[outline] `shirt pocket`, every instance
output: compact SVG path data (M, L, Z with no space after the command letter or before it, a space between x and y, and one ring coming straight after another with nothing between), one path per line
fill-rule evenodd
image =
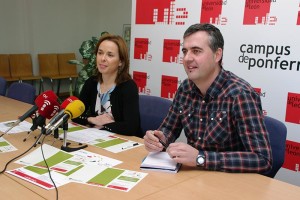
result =
M209 111L208 113L207 126L204 139L205 141L211 144L220 144L224 143L228 140L229 136L228 116L228 111L218 110L216 111Z
M189 106L180 105L176 110L174 110L177 114L177 115L179 118L184 129L188 128L190 123L191 123L193 119L192 118L192 117L194 113L195 112L193 108Z

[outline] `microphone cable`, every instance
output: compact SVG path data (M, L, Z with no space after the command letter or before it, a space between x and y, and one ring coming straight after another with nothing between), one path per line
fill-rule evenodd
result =
M41 133L37 138L33 145L31 147L21 154L13 158L7 162L4 168L0 173L1 174L5 172L9 164L15 160L19 158L27 153L34 147L36 147L36 146L42 135L45 135ZM44 142L45 137L43 137L41 144L41 151L43 159L47 167L49 176L55 188L56 192L56 199L58 200L58 190L56 185L51 175L49 167L47 162L46 161L42 147L42 145Z
M49 177L54 186L56 193L56 200L58 200L58 190L56 185L51 175L51 172L45 157L44 155L43 146L45 137L44 136L41 142L41 147L40 145L41 149L41 153L42 153L43 160L45 163L48 171Z
M38 137L35 143L27 150L21 154L15 157L6 163L6 164L3 170L1 172L0 170L0 174L4 173L6 170L9 164L15 160L29 152L32 148L36 146L36 144L39 140L43 134L41 133Z

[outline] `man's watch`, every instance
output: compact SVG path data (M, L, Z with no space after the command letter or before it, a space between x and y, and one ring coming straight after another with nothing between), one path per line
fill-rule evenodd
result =
M196 159L197 166L202 167L204 167L205 163L205 156L203 151L199 150L199 153Z

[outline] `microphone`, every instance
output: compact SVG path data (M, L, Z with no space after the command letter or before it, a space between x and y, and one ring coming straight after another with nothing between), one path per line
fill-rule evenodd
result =
M49 119L50 119L57 113L59 109L59 105L57 101L50 98L51 99L45 99L42 105L38 110L38 117L35 117L33 120L33 124L30 129L31 130L27 133L29 134L38 128L39 127L43 128L45 125L46 118ZM25 142L29 136L29 135L27 137L23 139L23 142Z
M70 103L76 100L80 100L75 96L71 96L69 97L65 100L63 101L61 105L61 109L65 109L68 105Z
M78 100L78 98L74 96L72 96L68 97L65 101L64 100L60 107L61 109L49 122L45 127L45 129L47 129L54 124L62 117L63 117L65 108L72 102L75 100Z
M33 115L38 109L40 107L43 105L45 99L53 99L57 100L58 97L57 96L53 91L49 90L48 90L39 95L35 100L35 105L33 106L26 112L15 121L5 132L5 133L0 136L1 137L5 134L9 132L11 129L18 125L27 118Z
M64 111L64 113L57 121L50 124L49 122L48 126L49 125L47 129L45 129L45 134L47 135L51 134L51 132L55 129L57 129L62 123L67 122L68 119L71 119L79 117L84 111L85 109L85 107L82 101L78 100L75 100L73 101L67 105Z
M63 101L60 107L61 107L61 110L52 118L51 119L49 122L42 131L44 132L41 133L45 134L45 132L43 131L47 130L50 126L51 125L57 122L64 114L64 110L68 104L74 101L74 100L78 100L78 98L74 96L71 96L69 97ZM59 136L59 134L58 129L55 129L54 132L54 138L58 138Z
M38 110L38 117L37 117L33 120L33 124L31 128L29 129L32 131L36 130L38 126L43 127L45 124L46 118L49 119L51 119L58 111L60 107L57 101L55 101L51 99L46 99L43 104Z

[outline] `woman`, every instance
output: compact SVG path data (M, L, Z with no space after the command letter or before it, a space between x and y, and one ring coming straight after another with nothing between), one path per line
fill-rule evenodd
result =
M86 111L79 117L72 120L75 122L84 125L89 125L101 129L120 134L143 137L143 135L140 127L139 104L139 96L137 86L129 74L129 58L126 44L122 37L105 33L99 40L95 49L97 70L96 75L87 79L81 91L79 98L85 105Z

